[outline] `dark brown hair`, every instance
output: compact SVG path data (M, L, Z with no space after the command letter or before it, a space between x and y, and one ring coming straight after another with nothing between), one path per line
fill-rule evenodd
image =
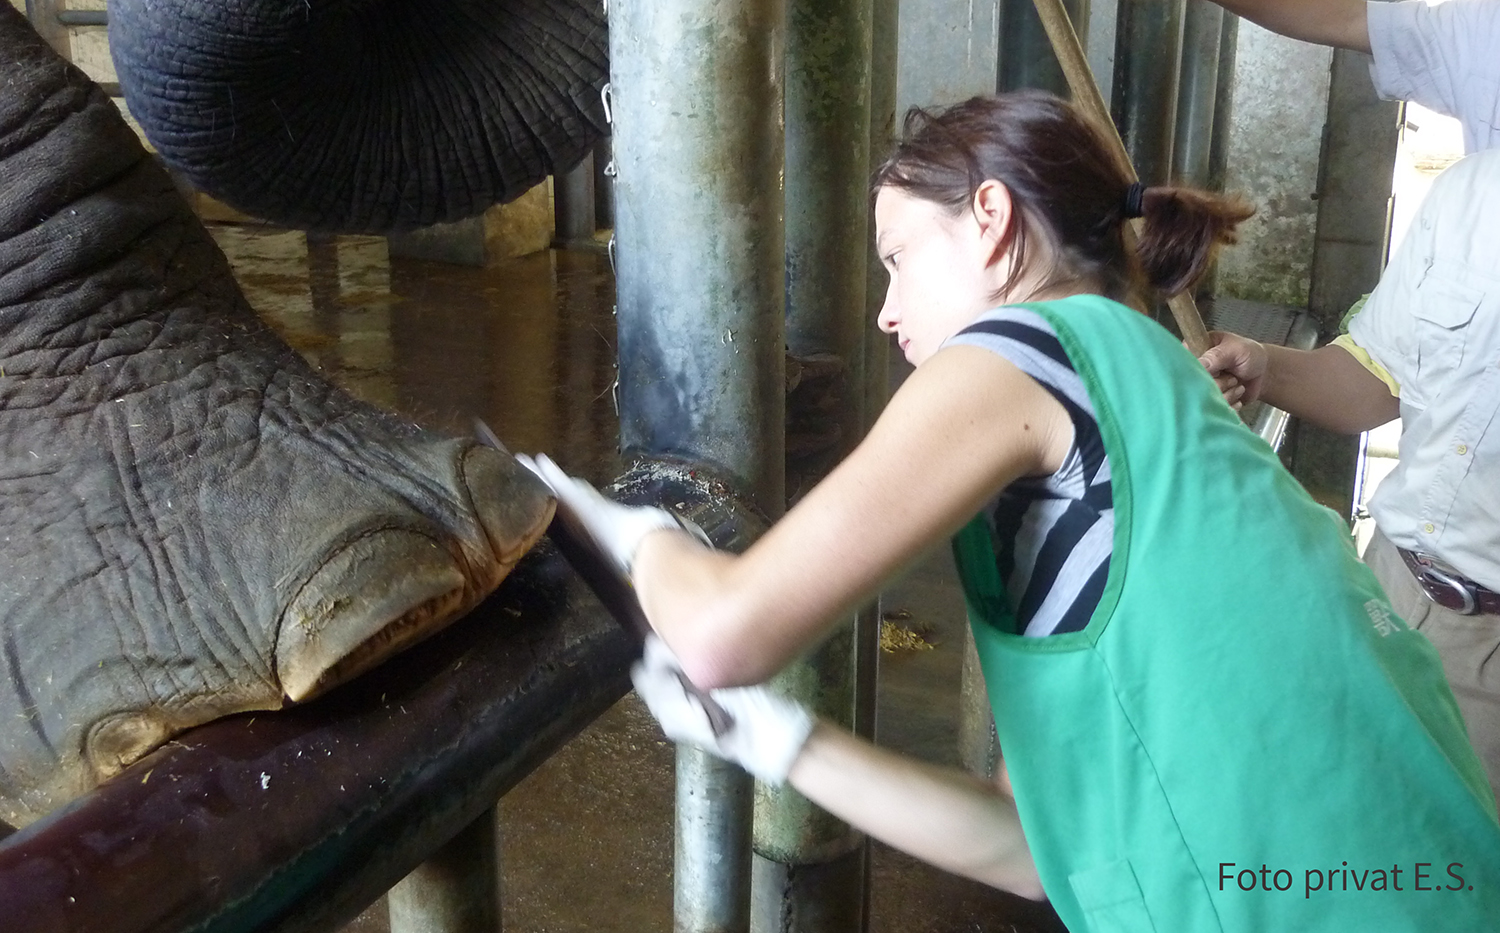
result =
M1102 132L1070 104L1046 92L1028 90L975 98L942 110L911 109L904 120L903 135L891 156L874 174L872 196L887 186L947 207L954 215L971 209L975 192L984 181L992 178L1007 186L1021 222L1015 226L1014 264L1007 290L1026 266L1027 237L1045 237L1056 259L1044 278L1047 284L1096 278L1107 296L1124 299L1141 281L1169 296L1184 290L1203 274L1218 244L1235 242L1235 226L1254 212L1242 199L1177 187L1146 187L1140 203L1144 222L1135 257L1127 255L1122 232L1131 180L1126 168L1118 163Z

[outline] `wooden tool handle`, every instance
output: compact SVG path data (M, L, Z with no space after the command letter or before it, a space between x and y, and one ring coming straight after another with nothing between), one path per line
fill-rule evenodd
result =
M1104 102L1068 13L1060 0L1034 0L1035 6L1069 85L1074 102L1106 132L1106 138L1118 163L1132 181L1138 180L1138 176L1130 160L1124 144ZM1207 332L1192 296L1185 291L1170 298L1168 304L1188 349L1196 356L1201 356L1208 348ZM1141 220L1137 217L1126 225L1125 246L1133 252L1140 234Z

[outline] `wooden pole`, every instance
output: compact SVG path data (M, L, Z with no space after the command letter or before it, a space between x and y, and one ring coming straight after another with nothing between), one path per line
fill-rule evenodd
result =
M1100 93L1084 52L1067 12L1060 0L1033 0L1071 90L1074 103L1101 126L1121 167L1132 180L1139 180L1123 142ZM1191 294L1186 290L1168 299L1168 304L1188 349L1197 356L1208 350L1207 332ZM1125 234L1126 248L1134 251L1140 233L1141 219L1135 218L1126 225Z

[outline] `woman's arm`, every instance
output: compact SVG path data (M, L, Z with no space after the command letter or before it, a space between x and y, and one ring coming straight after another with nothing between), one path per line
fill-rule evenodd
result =
M679 677L678 661L658 637L649 636L641 659L631 669L635 690L671 740L688 743L740 765L763 782L778 787L788 780L804 796L853 826L893 846L944 869L1035 899L1044 895L1009 791L954 769L936 767L874 746L829 723L813 719L802 706L760 686L715 689L711 694L732 719L729 728L716 732L698 695L688 691Z
M990 350L956 345L938 352L908 377L864 442L741 558L709 551L682 534L654 533L644 539L635 553L631 574L648 619L681 660L685 674L702 687L758 683L777 671L897 572L967 522L997 491L1020 476L1057 470L1072 439L1072 425L1064 408L1032 379Z
M1295 39L1369 53L1371 49L1366 13L1366 0L1216 0L1221 6L1274 32Z
M829 812L887 844L945 870L1039 901L1045 896L1019 822L1015 801L995 785L955 769L938 767L880 748L819 720L791 768L788 780L800 793Z

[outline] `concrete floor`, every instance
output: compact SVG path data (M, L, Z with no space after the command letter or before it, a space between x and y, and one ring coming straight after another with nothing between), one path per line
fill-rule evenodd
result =
M384 240L367 236L308 240L301 232L218 224L213 228L254 308L315 365L351 393L439 429L467 433L472 417L481 416L513 450L549 452L569 470L603 482L620 471L612 395L614 350L613 285L606 257L592 251L546 251L487 270L387 258ZM501 803L503 924L509 933L591 933L672 929L673 750L633 694L629 695L506 796ZM887 592L883 607L914 647L883 651L878 713L880 743L934 762L956 764L964 623L961 597L945 550L933 555ZM1028 933L1063 929L1049 909L943 873L878 844L873 847L870 929L879 933ZM383 899L347 927L347 933L387 933ZM903 377L905 363L895 363L893 381Z

